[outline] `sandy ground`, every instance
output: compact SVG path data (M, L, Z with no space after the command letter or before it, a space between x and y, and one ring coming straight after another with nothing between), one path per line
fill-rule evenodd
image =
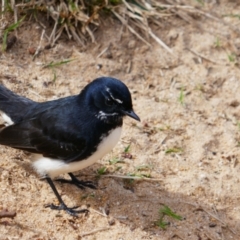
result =
M11 239L87 239L125 239L187 239L191 240L240 239L240 163L240 74L238 58L240 54L240 22L238 18L221 16L227 14L239 14L240 6L236 1L209 1L204 10L215 16L221 17L220 22L199 13L191 14L191 23L175 16L169 17L157 27L153 26L156 34L172 48L174 55L169 54L153 40L151 48L138 41L117 22L112 26L104 26L96 32L97 41L93 44L89 43L86 48L75 46L75 42L60 40L53 49L45 50L33 61L29 49L37 47L41 34L41 30L38 25L26 22L19 30L17 43L7 52L0 55L0 78L2 83L18 93L38 101L44 101L78 93L90 81L100 76L111 76L119 78L127 84L132 93L135 111L141 118L142 122L136 123L130 119L125 119L124 130L121 140L112 152L96 164L78 174L84 179L93 180L99 185L97 190L80 190L73 186L56 183L57 188L69 206L79 205L83 208L88 207L90 213L76 218L65 213L44 208L44 204L57 203L56 199L47 183L36 175L30 165L30 156L20 151L4 147L0 147L0 209L16 210L17 215L14 219L0 218L0 240ZM159 210L165 205L184 218L180 221L167 216L163 219L170 224L163 230L154 224L159 218ZM121 178L104 176L96 178L97 169L106 167L106 174L125 176L129 174L151 176L150 180L125 180ZM42 67L52 61L56 62L63 59L75 59L70 62L54 68ZM124 150L130 144L129 154L124 154ZM109 48L99 58L98 56L105 48ZM117 159L122 161L111 164Z

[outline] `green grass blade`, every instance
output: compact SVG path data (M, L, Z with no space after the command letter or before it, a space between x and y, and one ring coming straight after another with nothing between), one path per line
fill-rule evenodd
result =
M183 150L184 149L180 148L174 147L176 148L170 148L165 151L165 155L166 154L176 153L183 152Z
M23 20L25 19L26 15L23 17L17 22L11 25L6 29L4 31L3 38L2 51L6 51L7 47L7 41L8 33L11 31L15 30L17 27L18 29L18 27Z
M51 68L59 66L70 62L76 60L74 59L67 59L65 60L60 61L56 62L53 62L53 61L48 64L47 64L42 68Z
M5 31L9 31L7 32L15 30L24 19L25 19L26 15L23 17L17 22L9 26Z
M178 220L182 220L182 216L178 215L172 211L169 207L165 205L162 209L159 210L160 213L168 216Z
M131 147L130 143L124 150L124 153L128 153L130 150L130 145Z
M184 100L185 96L184 93L184 89L182 86L180 93L180 95L178 99L181 105L184 105Z

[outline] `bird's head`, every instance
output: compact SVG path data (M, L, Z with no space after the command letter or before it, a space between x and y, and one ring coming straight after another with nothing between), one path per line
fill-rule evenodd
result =
M94 108L95 112L95 116L101 120L106 121L111 121L114 119L118 119L123 117L127 115L128 116L136 120L140 121L140 119L133 110L132 103L131 95L128 88L124 83L117 79L108 77L102 77L96 79L85 87L84 91L87 96L88 94L89 103Z

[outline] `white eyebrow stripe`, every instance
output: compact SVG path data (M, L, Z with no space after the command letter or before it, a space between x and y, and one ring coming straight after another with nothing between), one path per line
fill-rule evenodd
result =
M118 113L106 113L102 111L99 111L99 113L95 115L98 119L102 120L106 120L108 118L106 117L118 115Z
M119 99L114 98L111 92L110 93L110 89L106 87L106 90L110 95L113 100L121 104L123 103L123 101Z

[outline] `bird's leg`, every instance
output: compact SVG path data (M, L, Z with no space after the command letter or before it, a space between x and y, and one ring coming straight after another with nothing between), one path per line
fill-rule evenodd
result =
M68 173L71 178L71 180L63 179L58 179L55 181L59 181L63 183L67 183L76 185L77 187L82 189L89 188L96 189L96 186L92 183L94 182L88 181L84 181L80 180L73 175L73 173Z
M62 199L55 186L53 182L50 177L47 176L46 179L54 193L58 200L60 204L58 205L51 204L44 206L56 210L63 210L67 212L69 214L75 216L77 216L78 213L86 213L89 211L86 209L76 210L74 209L79 208L76 206L71 208L66 206L66 205Z

